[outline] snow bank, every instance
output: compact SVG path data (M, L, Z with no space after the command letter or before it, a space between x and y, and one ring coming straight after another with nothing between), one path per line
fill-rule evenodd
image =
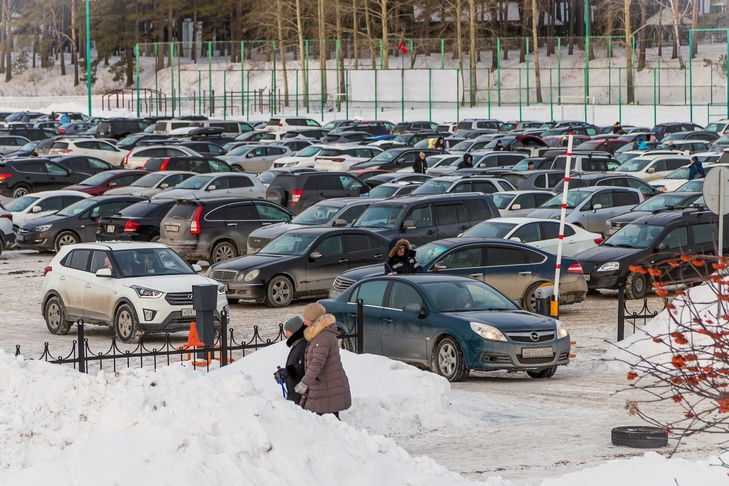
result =
M0 483L29 485L64 484L147 484L318 485L417 485L468 484L466 480L426 458L414 458L389 439L355 429L331 417L319 417L261 391L240 366L208 374L177 366L152 371L137 369L91 376L81 374L68 367L17 359L0 351L0 441L3 453L0 457ZM357 359L347 356L345 366ZM269 369L265 377L274 385Z

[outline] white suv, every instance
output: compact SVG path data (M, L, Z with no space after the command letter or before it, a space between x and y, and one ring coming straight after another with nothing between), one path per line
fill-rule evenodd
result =
M192 307L192 285L217 284L218 290L215 323L219 325L221 312L227 311L225 287L212 280L197 274L199 267L189 265L176 253L164 245L155 243L127 243L112 242L80 244L64 246L45 269L43 315L50 333L66 334L75 320L82 319L87 323L111 326L118 339L125 343L138 341L144 332L170 332L188 329L196 314Z

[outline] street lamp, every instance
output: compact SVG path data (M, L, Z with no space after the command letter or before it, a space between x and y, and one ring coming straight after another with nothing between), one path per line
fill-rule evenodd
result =
M86 41L86 53L87 75L87 88L88 116L92 117L92 89L91 66L91 54L90 31L90 11L89 0L85 0Z

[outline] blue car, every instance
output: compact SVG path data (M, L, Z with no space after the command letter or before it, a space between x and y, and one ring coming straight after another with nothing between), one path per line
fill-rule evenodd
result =
M424 274L373 277L359 281L336 298L319 301L335 317L339 331L348 334L355 331L357 300L363 300L363 351L407 362L420 367L430 369L451 381L462 381L471 369L524 371L534 378L548 378L553 376L558 366L568 364L570 352L570 336L560 321L528 312L515 305L510 299L483 282L456 276Z

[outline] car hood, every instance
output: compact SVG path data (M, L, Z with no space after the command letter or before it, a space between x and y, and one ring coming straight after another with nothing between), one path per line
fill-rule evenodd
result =
M136 285L149 288L167 293L176 292L192 292L192 285L219 284L215 280L196 274L191 274L187 275L162 275L156 276L152 275L139 277L133 277L120 279L122 284L127 287L131 287L132 285Z
M556 327L554 319L548 317L530 313L524 310L515 310L511 311L473 311L451 312L446 313L452 316L461 318L470 322L477 322L490 325L502 331L527 331L536 330L555 329Z
M370 277L384 275L385 273L383 264L376 264L359 267L348 271L341 274L342 277L350 279L357 281Z
M99 186L90 186L75 184L76 185L71 185L63 188L65 189L63 190L76 191L87 193L90 191L94 191Z
M582 266L585 273L591 273L592 267L604 263L614 261L619 261L641 252L645 251L645 249L641 249L614 247L600 245L593 248L588 249L576 255L574 258L579 261Z
M160 192L160 189L154 188L150 188L130 186L120 187L113 188L105 192L105 195L128 195L148 197Z
M458 167L445 166L443 167L438 167L432 168L427 170L427 174L433 176L449 175L455 173Z
M546 208L542 209L536 209L528 214L527 217L532 218L542 218L549 219L560 216L561 212L561 208ZM566 215L569 215L573 210L568 208L566 211Z
M264 255L259 253L252 255L248 255L229 260L215 265L211 267L211 271L222 270L245 271L254 268L260 268L270 264L278 264L301 257L298 255L274 255L266 254Z
M53 214L49 215L43 216L33 219L24 226L23 229L32 230L37 227L47 224L54 224L65 220L70 217L65 216L61 216L57 214Z
M645 211L632 211L612 218L611 217L610 222L614 222L618 223L625 224L629 223L641 217L652 214L651 212Z

